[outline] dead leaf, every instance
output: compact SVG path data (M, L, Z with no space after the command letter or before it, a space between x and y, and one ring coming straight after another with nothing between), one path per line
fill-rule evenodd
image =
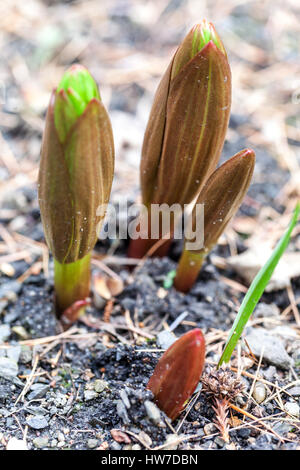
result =
M233 269L250 285L257 273L264 265L271 255L273 251L271 246L261 245L259 246L253 246L242 254L230 257L226 259L227 266ZM265 290L267 292L277 291L291 286L291 279L300 276L300 252L287 252L282 256Z
M117 277L110 277L105 274L101 274L97 273L93 278L93 292L95 296L99 296L106 300L110 300L111 298L116 296L120 294L124 289L124 284L121 278Z
M231 427L237 427L241 425L242 423L242 422L239 418L235 416L231 416L229 419L229 423Z
M82 313L83 313L86 306L91 304L91 298L88 298L84 299L75 301L72 305L65 310L61 316L60 320L63 327L67 329L69 327L75 322L76 322Z
M128 444L131 443L131 440L127 434L117 429L112 429L110 432L114 440L119 443L124 443Z

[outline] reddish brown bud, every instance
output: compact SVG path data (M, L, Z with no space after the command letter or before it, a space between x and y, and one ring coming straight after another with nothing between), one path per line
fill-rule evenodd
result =
M229 119L231 100L231 72L224 47L213 26L205 21L194 27L181 43L161 81L155 96L143 144L141 167L141 180L143 203L147 205L151 203L186 204L192 201L203 185L206 179L214 170L218 162L223 145Z
M173 420L180 414L186 402L194 392L196 387L199 382L203 369L205 356L205 342L204 337L200 329L194 329L185 334L169 347L159 361L146 387L151 390L154 395L157 405Z
M216 167L221 153L229 120L231 101L231 72L224 47L212 24L204 21L192 28L178 48L158 87L154 100L144 138L140 172L143 204L147 206L151 213L151 204L178 204L182 207L192 201L199 193L205 182ZM129 251L129 256L141 258L157 240L152 239L150 229L148 240L132 240ZM165 237L172 239L174 228L173 222L170 235L164 233L160 224L157 228L161 239Z

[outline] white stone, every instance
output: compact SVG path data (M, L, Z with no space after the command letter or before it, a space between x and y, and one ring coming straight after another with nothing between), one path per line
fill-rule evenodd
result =
M295 402L286 402L284 406L285 411L292 416L298 418L300 417L300 410L299 405Z

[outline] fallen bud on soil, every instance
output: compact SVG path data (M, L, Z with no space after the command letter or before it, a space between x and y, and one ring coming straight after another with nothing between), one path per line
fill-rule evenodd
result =
M55 280L58 311L62 312L75 302L89 296L90 260L90 253L96 243L102 217L96 214L98 206L105 206L109 200L114 169L114 150L112 130L108 115L102 103L96 83L87 70L82 65L73 65L64 75L57 89L53 91L48 109L42 145L39 178L39 201L46 240L55 260Z
M177 289L183 292L189 291L196 279L201 268L204 259L216 243L227 225L238 209L247 191L251 181L255 163L255 153L250 149L246 149L241 151L220 166L211 176L200 193L195 204L203 204L204 214L204 227L201 227L204 232L204 241L202 249L186 250L187 240L185 242L185 248L180 259L174 284ZM194 231L197 227L195 206L192 213L192 230ZM194 240L188 240L190 244Z
M205 355L205 342L204 337L200 329L193 329L180 338L168 348L159 361L146 387L151 390L154 395L157 405L173 420L178 416L183 409L186 402L192 395L199 382L203 370Z
M231 72L224 47L212 24L204 20L190 31L177 50L157 89L144 138L140 173L143 204L150 209L150 204L178 204L182 206L191 202L203 186L207 178L216 168L223 145L228 124L231 102ZM147 240L133 241L128 255L138 258L142 257L152 244ZM158 240L151 240L153 244Z

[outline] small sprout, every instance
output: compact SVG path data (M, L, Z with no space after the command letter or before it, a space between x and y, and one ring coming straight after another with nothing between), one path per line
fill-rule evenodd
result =
M210 177L203 188L198 197L192 213L192 225L194 232L198 225L196 220L197 212L195 209L197 204L202 204L204 211L204 227L200 226L203 231L204 241L202 248L191 251L185 248L180 259L174 284L177 289L183 292L189 291L196 279L206 256L217 242L220 236L238 209L247 191L251 181L255 163L255 155L253 151L249 149L245 149L234 156L218 168Z
M177 50L157 89L144 138L140 173L143 204L149 209L149 238L144 240L140 238L132 241L129 250L129 256L141 259L157 240L151 238L151 204L178 204L183 208L184 204L189 204L200 191L209 175L215 170L222 150L229 119L231 100L231 72L224 47L212 24L204 20L190 31ZM156 255L166 254L169 244L165 243L160 251L155 251ZM165 235L158 221L157 231L161 240ZM175 216L170 225L170 239L176 222Z
M168 289L172 287L174 280L174 279L176 275L176 270L172 270L167 273L167 274L163 284L164 289Z
M64 75L57 89L53 91L48 109L42 144L39 177L39 202L46 241L54 257L55 281L57 312L59 316L75 302L90 297L90 256L97 239L102 220L97 214L97 208L105 206L109 200L114 169L114 146L110 120L101 100L97 85L86 68L80 65L73 65Z
M195 390L200 379L204 365L205 353L205 342L204 337L200 329L194 329L186 333L168 348L159 361L146 387L151 390L160 409L164 411L171 420L175 419L183 409L187 401L191 396Z

